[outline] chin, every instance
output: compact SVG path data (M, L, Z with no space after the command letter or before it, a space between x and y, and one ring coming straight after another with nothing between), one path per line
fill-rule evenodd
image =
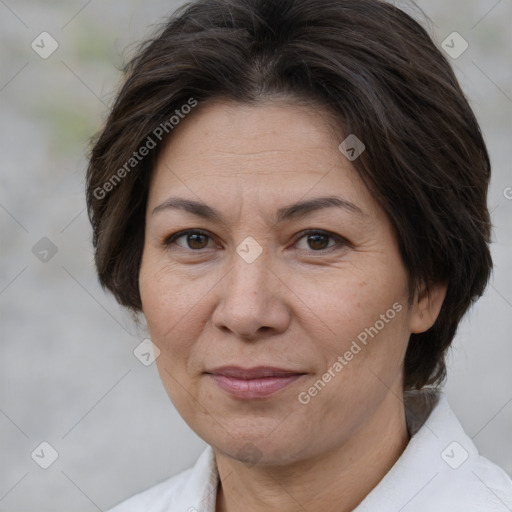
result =
M226 456L249 466L263 465L261 466L281 465L293 462L299 459L301 455L296 451L301 448L296 442L297 437L290 435L284 435L271 439L266 435L259 435L255 434L246 434L237 438L229 436L218 443L213 440L207 442L212 445L214 449ZM304 439L299 434L298 439Z

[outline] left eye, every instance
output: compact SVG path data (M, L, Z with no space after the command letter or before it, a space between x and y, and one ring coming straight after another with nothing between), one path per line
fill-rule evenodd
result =
M324 251L330 249L337 244L341 246L346 245L346 242L340 237L331 233L317 230L313 230L304 233L299 239L299 241L306 240L306 243L311 250L312 248L314 252ZM329 240L333 240L335 242L328 246ZM300 244L298 241L296 245Z

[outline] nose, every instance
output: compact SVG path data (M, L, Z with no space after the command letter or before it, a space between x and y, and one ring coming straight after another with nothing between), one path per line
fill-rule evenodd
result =
M284 332L289 326L291 314L287 298L290 293L289 289L270 267L268 260L263 254L253 262L249 263L243 260L239 255L235 253L231 270L218 284L219 300L212 316L212 321L214 326L237 337L248 341L252 341Z

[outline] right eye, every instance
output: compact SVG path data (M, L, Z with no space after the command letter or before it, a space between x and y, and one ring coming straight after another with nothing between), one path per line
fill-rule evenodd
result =
M164 246L171 249L174 244L184 249L193 251L195 252L207 248L207 242L212 240L210 236L206 232L198 230L185 230L172 234L163 241ZM184 240L183 245L177 241L182 239Z

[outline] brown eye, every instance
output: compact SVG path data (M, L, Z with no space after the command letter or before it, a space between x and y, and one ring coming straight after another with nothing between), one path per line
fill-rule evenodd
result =
M312 234L307 236L308 243L311 248L317 250L322 250L326 248L327 248L328 240L329 240L329 236L322 234Z
M192 233L185 236L188 244L190 248L195 249L200 249L204 248L207 244L207 240L208 238L206 235L198 233ZM206 245L205 243L206 240Z
M318 252L323 251L327 252L331 250L339 249L349 245L347 241L341 237L332 233L316 230L311 230L303 233L296 244L300 250L305 250L311 252ZM301 240L305 240L307 247L300 247Z
M189 230L187 231L182 231L174 234L167 238L164 243L166 247L170 247L173 245L177 245L185 249L198 250L207 248L208 242L211 238L205 233L201 231L193 230ZM184 245L182 241L182 243L177 243L177 240L185 239Z

